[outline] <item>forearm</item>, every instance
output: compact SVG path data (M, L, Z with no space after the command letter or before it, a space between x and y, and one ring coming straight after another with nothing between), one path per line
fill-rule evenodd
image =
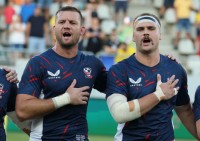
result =
M7 112L7 115L13 122L14 123L23 131L28 135L30 135L31 127L31 120L27 120L22 122L18 121L20 120L18 119L15 111L11 111L13 112Z
M47 100L42 99L38 99L34 97L27 98L27 95L23 94L21 94L17 96L16 105L16 112L18 117L21 121L29 119L43 117L43 116L56 110L56 108L52 100L53 99L45 99Z
M175 110L178 116L183 124L187 129L195 138L199 139L197 133L195 124L194 115L192 111L191 105L189 103L188 105L180 106L175 108Z
M156 106L159 102L159 101L155 94L153 93L148 95L147 95L139 99L140 109L141 115L143 115L150 111L150 110Z

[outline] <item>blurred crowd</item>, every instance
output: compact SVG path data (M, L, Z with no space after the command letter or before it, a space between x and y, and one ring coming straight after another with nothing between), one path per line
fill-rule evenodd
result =
M30 57L37 54L42 52L47 49L52 47L56 39L55 38L51 30L54 25L55 21L55 14L57 10L61 7L66 6L73 6L78 8L81 10L84 17L84 23L87 28L87 31L85 35L82 39L79 44L79 49L91 54L99 55L100 54L114 55L114 56L118 55L118 61L126 58L135 51L134 46L131 40L132 36L131 18L127 14L128 8L128 4L130 0L87 0L0 0L0 47L12 51L12 57Z
M175 31L174 29L173 31L171 27L165 27L168 34L172 34L175 33L174 39L173 39L172 43L176 51L177 49L184 54L196 54L200 55L200 5L200 1L198 0L163 0L163 2L158 2L158 0L154 0L154 5L157 10L160 17L162 19L165 21L166 25L175 25ZM172 31L171 33L168 31ZM188 47L185 46L187 45Z
M79 43L79 49L84 51L89 54L114 56L115 63L127 57L135 52L135 46L132 40L132 22L134 17L132 15L128 15L128 11L130 7L130 3L140 2L141 4L152 5L152 8L156 9L157 13L160 17L161 21L165 21L163 26L167 34L171 34L172 38L172 44L175 50L178 50L184 54L195 54L200 55L200 0L0 0L0 59L3 50L10 53L8 54L13 58L19 58L30 57L40 53L49 48L53 47L55 40L56 40L52 32L52 28L55 22L55 13L60 7L67 6L74 6L81 10L84 17L84 23L87 28L87 32L82 38ZM175 26L175 29L171 28Z

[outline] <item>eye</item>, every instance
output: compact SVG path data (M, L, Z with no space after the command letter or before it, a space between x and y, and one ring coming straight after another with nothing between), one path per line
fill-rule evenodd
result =
M135 30L140 31L144 30L144 28L143 27L139 27Z
M64 21L60 21L57 23L62 24L64 23Z
M147 30L155 30L157 28L153 26L151 26L147 28L149 29Z
M73 24L77 24L77 22L75 21L70 21L70 24L75 25Z

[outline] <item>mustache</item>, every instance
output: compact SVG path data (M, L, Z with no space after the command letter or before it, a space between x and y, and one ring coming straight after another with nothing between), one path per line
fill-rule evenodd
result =
M152 39L153 38L149 37L148 33L147 35L144 35L143 39L142 37L142 42L144 40L148 40L152 41Z
M153 41L151 37L148 36L150 35L144 35L144 36L141 41L141 45L144 41L145 40L149 40L152 44L153 45L154 45Z

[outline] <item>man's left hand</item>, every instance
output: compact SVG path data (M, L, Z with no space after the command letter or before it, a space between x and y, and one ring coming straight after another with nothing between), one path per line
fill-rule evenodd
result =
M3 69L8 72L6 75L7 80L10 82L18 83L19 81L17 77L17 74L15 70L7 67L5 66L4 65Z
M171 54L167 54L164 56L166 56L172 60L176 61L179 65L180 63L180 61Z

